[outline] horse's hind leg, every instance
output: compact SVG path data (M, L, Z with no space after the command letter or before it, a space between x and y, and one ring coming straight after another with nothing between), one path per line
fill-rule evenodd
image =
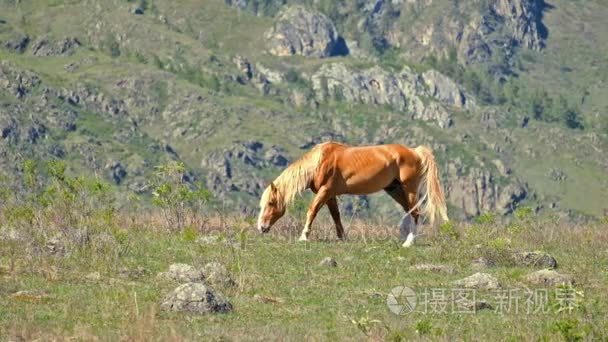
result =
M403 242L403 247L409 247L414 244L414 239L417 234L417 226L419 218L419 211L416 207L410 214L405 217L403 221L408 221L406 222L401 222L408 224L409 232L404 243ZM412 210L410 209L416 205L416 193L405 193L406 199L407 211Z
M326 204L327 204L329 210L332 218L335 224L336 231L338 238L338 239L343 240L344 238L344 230L341 221L339 209L336 197L332 197L334 198L329 199Z
M403 217L400 223L400 233L401 239L406 241L403 244L404 247L409 247L413 244L416 234L416 226L418 219L418 211L416 209L411 213ZM396 202L400 204L406 213L408 212L413 205L410 200L411 194L406 193L402 184L396 180L390 185L385 190ZM415 193L413 198L415 201Z

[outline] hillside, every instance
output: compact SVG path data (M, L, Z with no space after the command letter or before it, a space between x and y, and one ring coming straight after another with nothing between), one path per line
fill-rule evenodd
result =
M264 186L292 161L316 143L331 139L356 144L397 143L432 146L439 159L453 217L468 218L490 211L506 215L522 205L576 219L606 215L608 199L608 115L608 59L608 9L601 0L395 1L186 0L182 1L36 1L0 0L0 175L9 182L21 173L24 160L65 159L72 173L105 179L124 194L149 194L148 182L155 166L173 159L185 162L188 181L203 181L215 196L215 204L251 213ZM384 195L343 199L341 203L349 215L362 212L383 219L396 216L396 206Z

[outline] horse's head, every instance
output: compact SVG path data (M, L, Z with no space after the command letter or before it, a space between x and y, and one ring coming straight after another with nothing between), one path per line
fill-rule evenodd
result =
M263 233L268 232L273 224L285 214L285 205L280 193L274 183L271 183L265 190L262 195L260 202L260 211L258 219L258 230Z

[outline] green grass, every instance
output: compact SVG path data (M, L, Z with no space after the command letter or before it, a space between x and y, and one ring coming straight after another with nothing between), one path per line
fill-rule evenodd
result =
M604 270L608 265L608 255L597 248L606 242L605 225L590 225L586 227L567 227L534 217L519 222L524 228L519 232L491 225L458 227L460 239L454 240L429 230L414 249L404 249L398 244L396 228L366 225L360 222L351 227L349 242L341 243L335 241L333 229L324 217L313 230L313 241L306 244L294 242L298 232L284 223L270 236L259 236L244 222L233 218L226 227L212 231L225 237L236 236L245 228L245 239L240 248L226 243L206 245L185 238L180 234L135 227L120 231L120 241L112 247L100 250L87 246L77 248L67 257L28 253L18 245L1 240L0 269L0 335L44 339L77 336L86 340L96 336L103 340L128 339L248 339L393 339L401 336L407 339L555 339L570 333L583 334L584 338L606 339L607 328L602 319L608 307ZM503 314L490 310L469 314L415 312L400 316L391 313L386 306L386 296L394 286L406 285L421 292L424 288L451 288L449 282L473 274L470 262L477 255L473 244L492 245L498 238L509 242L509 248L517 250L546 250L558 259L560 272L575 275L577 282L576 289L585 292L580 307L569 314L555 312L556 300L550 298L550 313L533 315L509 313ZM178 284L156 278L157 273L166 270L171 263L180 262L201 266L210 261L219 261L228 267L237 283L235 288L220 289L234 305L234 311L228 314L188 315L159 311L159 301ZM522 288L523 277L535 268L510 266L499 259L498 265L485 271L497 277L504 288ZM455 268L455 274L440 274L408 270L409 266L424 262L448 264ZM21 290L41 290L48 294L48 298L40 302L14 299L9 295ZM142 278L126 279L119 277L121 267L147 269ZM338 261L337 269L318 266L319 260L329 255ZM496 293L479 290L475 295L493 303ZM85 275L99 271L102 276L100 281L86 280ZM273 299L268 303L261 303L254 299L255 294ZM497 326L515 326L515 330L496 329ZM566 330L564 324L574 325Z

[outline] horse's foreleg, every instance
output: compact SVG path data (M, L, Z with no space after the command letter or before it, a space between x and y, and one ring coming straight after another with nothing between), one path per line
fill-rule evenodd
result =
M301 235L299 239L301 241L308 241L308 236L310 232L310 228L318 212L322 206L326 203L329 198L329 194L328 190L323 186L317 193L308 209L306 223Z
M339 209L336 197L332 197L334 198L329 199L326 204L327 204L329 210L332 218L335 224L336 231L337 233L338 239L343 240L344 238L344 231L341 220L340 215Z

